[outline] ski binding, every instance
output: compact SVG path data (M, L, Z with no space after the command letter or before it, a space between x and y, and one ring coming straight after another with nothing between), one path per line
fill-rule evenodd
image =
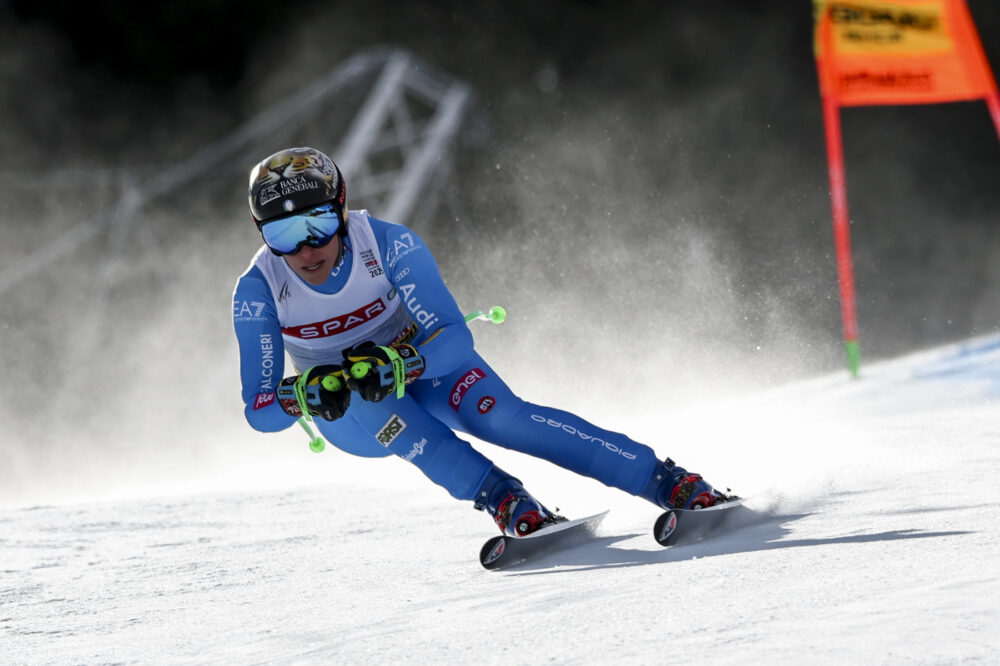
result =
M562 549L576 544L592 535L594 530L609 511L605 511L588 517L572 520L565 520L549 525L523 537L514 537L503 535L494 537L485 542L480 551L480 562L485 569L497 569L511 566L520 563L533 556L548 552Z

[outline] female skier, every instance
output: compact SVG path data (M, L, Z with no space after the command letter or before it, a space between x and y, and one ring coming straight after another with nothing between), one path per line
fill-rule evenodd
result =
M488 511L504 534L520 537L561 519L524 490L522 484L459 437L456 431L546 460L666 508L703 508L728 499L696 474L692 474L625 435L603 429L571 413L520 400L474 348L472 335L429 250L412 230L347 207L345 180L330 157L313 148L290 148L267 157L250 171L248 207L264 243L236 284L233 300L233 319L240 350L242 393L247 421L258 431L272 432L291 427L305 412L314 417L324 439L348 453L369 457L395 455L405 458L458 500L472 500L476 509ZM281 379L286 350L298 374Z

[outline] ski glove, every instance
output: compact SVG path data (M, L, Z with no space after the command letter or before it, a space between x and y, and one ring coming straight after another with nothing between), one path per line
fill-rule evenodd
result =
M377 403L395 392L397 399L404 395L404 386L417 379L425 370L425 362L413 346L406 344L399 344L389 347L369 345L345 352L345 375L348 386L359 393L364 400Z
M343 368L338 365L320 365L311 368L301 375L286 377L280 383L276 391L279 403L284 411L290 415L301 417L303 401L309 415L329 421L333 421L343 416L349 407L351 393L344 380Z

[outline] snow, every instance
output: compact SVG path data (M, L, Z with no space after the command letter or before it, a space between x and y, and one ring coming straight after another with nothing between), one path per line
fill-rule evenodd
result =
M522 456L507 458L541 499L558 498L562 512L575 517L611 508L592 543L509 570L488 573L477 564L478 547L495 532L487 517L402 473L390 487L369 482L354 466L388 463L336 458L327 483L288 488L14 508L0 512L0 663L134 663L260 664L365 663L848 663L919 664L1000 663L1000 486L1000 335L865 367L859 381L838 374L665 415L650 404L629 430L645 441L670 440L668 453L717 484L731 486L767 517L761 522L697 544L662 550L650 536L657 511L647 503Z

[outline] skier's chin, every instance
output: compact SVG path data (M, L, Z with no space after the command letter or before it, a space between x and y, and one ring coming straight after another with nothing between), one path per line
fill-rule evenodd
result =
M308 266L301 266L296 272L307 282L314 285L319 285L324 283L329 272L327 269L325 260L321 260L315 264Z

